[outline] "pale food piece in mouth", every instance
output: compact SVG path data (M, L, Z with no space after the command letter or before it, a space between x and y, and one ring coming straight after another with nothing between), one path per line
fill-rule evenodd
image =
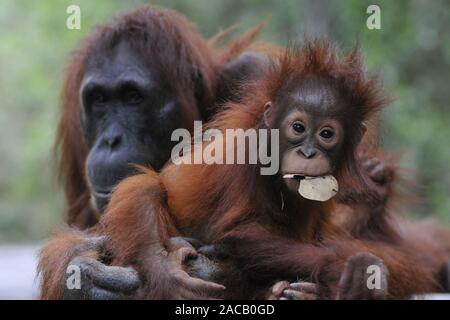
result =
M334 176L331 175L314 177L303 176L298 174L285 174L282 178L299 178L299 186L298 191L301 196L305 198L310 200L324 202L330 199L337 194L338 190L338 183Z

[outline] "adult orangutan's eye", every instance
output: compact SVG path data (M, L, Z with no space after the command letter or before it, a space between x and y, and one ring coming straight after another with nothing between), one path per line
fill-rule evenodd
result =
M95 92L92 97L92 103L95 105L104 104L106 102L106 98L104 94L101 92Z
M125 98L127 102L127 103L134 104L138 104L142 102L143 98L141 94L136 90L131 90L127 92Z

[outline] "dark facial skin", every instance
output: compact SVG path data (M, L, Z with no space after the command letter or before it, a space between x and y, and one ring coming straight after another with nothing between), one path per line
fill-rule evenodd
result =
M133 50L124 41L115 48L92 56L88 62L80 93L83 107L81 118L90 151L87 160L87 176L91 189L93 204L100 213L107 204L113 187L122 179L136 172L134 164L149 165L158 171L169 158L174 142L170 141L172 131L177 128L186 127L186 123L193 123L193 120L199 118L198 113L193 112L189 115L184 115L175 95L170 89L159 82L155 75L138 53Z
M344 126L339 118L342 114L343 100L338 91L327 80L316 77L308 77L289 90L289 94L283 95L279 101L269 102L266 106L266 122L275 123L271 127L280 129L280 158L281 174L297 174L301 176L323 176L333 173L343 146L344 132ZM295 179L284 179L289 190L297 192L299 181ZM283 110L275 116L270 114L272 109Z
M82 106L81 119L86 141L90 150L86 163L88 180L91 192L92 205L101 214L109 201L111 189L125 177L137 173L132 164L149 165L158 170L169 160L171 151L176 142L172 142L170 138L174 129L181 128L192 130L194 120L201 120L199 105L195 104L182 107L175 92L161 81L151 67L147 65L137 50L132 50L127 43L120 43L117 47L100 50L89 57L80 91ZM81 290L64 290L63 298L68 299L123 299L132 297L140 284L139 276L133 268L112 266L95 259L79 256L75 256L68 265L78 266L82 271ZM254 54L244 54L225 65L219 78L217 98L220 102L239 99L241 93L234 91L235 83L259 76L265 67L265 58ZM211 281L215 280L215 274L220 266L200 253L197 258L181 262L179 268L188 271L191 276ZM107 238L90 237L81 245L80 252L84 251L86 246L102 254L109 243ZM190 238L189 243L183 240L178 246L199 248ZM186 94L197 95L194 91Z

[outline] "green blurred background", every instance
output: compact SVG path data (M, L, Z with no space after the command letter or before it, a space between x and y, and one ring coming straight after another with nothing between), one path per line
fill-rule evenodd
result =
M407 174L422 186L418 191L422 201L414 205L411 213L416 217L432 215L445 222L450 222L450 147L450 1L444 0L425 1L378 1L248 0L165 0L152 3L176 9L196 23L206 37L234 24L239 26L238 31L244 30L267 18L268 23L260 38L283 45L305 34L332 38L343 50L349 49L356 40L360 41L370 70L380 71L383 82L396 98L391 108L385 112L382 130L383 146L402 156L402 165L413 170ZM105 0L101 1L51 0L1 0L0 5L0 243L42 240L55 225L60 224L64 217L63 195L55 180L52 150L58 111L58 99L65 62L70 52L93 25L101 23L114 15L143 5L146 1ZM82 15L82 30L69 30L65 27L67 5L79 4ZM378 4L381 8L382 30L368 30L366 26L366 7L371 4Z

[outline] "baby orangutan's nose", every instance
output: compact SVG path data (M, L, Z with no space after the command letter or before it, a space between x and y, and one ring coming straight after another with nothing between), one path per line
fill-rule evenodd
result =
M300 155L305 158L307 159L311 159L314 158L317 154L318 153L316 148L312 147L300 147L299 150Z

